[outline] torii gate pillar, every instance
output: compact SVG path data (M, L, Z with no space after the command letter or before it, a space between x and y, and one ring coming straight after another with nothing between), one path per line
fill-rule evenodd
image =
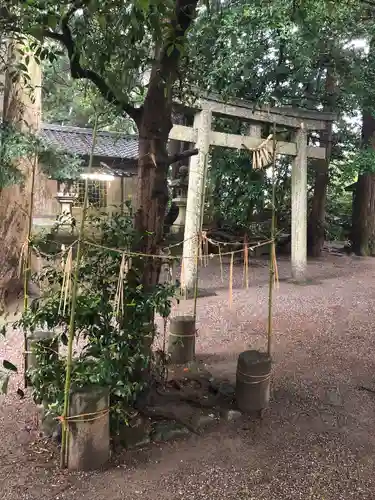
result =
M306 280L307 264L307 151L308 147L307 140L307 130L302 122L300 129L295 132L295 139L297 150L297 154L294 158L292 163L291 210L291 263L292 279L298 282L302 282Z
M207 110L203 110L195 115L193 128L197 131L197 141L195 145L199 152L196 156L191 157L189 171L188 192L184 236L183 253L182 288L186 297L190 295L195 289L197 277L198 265L197 253L198 249L198 236L201 230L204 207L204 193L206 180L207 160L209 152L212 115L211 111Z

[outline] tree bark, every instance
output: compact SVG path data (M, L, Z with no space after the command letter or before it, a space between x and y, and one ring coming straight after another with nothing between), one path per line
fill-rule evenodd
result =
M359 176L354 194L353 203L352 228L352 249L355 254L361 256L375 256L375 173L367 173Z
M332 151L332 122L326 123L326 129L321 132L320 139L320 146L326 148L326 154L325 159L314 161L315 171L315 175L314 188L311 209L309 216L307 240L308 248L308 254L312 257L320 257L323 248L325 239L325 227L326 205L327 189L329 181L329 167ZM333 112L337 99L337 90L333 67L331 65L327 70L325 86L325 104L322 112Z
M32 171L37 158L25 158L16 165L24 177L24 182L4 188L0 193L0 239L1 243L0 262L0 300L3 304L13 293L19 292L22 288L18 275L18 266L22 247L25 242L27 234ZM26 133L34 132L40 128L41 96L41 73L39 65L31 59L29 67L30 88L26 90L21 77L14 78L15 65L20 56L16 44L10 43L8 47L8 61L5 81L3 111L3 124L12 126ZM41 187L41 182L38 171L36 171L36 177Z
M360 256L375 256L375 172L360 172L356 185L353 198L352 223L352 232L351 236L353 252ZM375 151L375 123L372 91L368 96L364 98L362 113L362 149L370 148ZM374 86L373 68L375 63L375 37L370 41L367 68L365 72L368 82L368 86Z
M169 166L169 161L167 148L169 133L172 127L172 88L177 76L177 71L181 53L175 48L171 49L167 42L162 49L152 68L148 91L137 123L139 134L139 150L138 171L137 208L135 220L135 229L143 237L138 248L144 254L158 255L163 236L164 221L168 200L167 178ZM170 22L176 38L184 36L194 17L197 1L187 0L176 0L175 19ZM146 258L142 279L144 287L158 283L161 261L154 258Z
M352 226L352 249L355 254L361 256L375 256L375 173L369 173L360 174L355 188L353 199ZM375 150L375 120L370 109L363 112L362 137L362 141L363 147L370 147Z

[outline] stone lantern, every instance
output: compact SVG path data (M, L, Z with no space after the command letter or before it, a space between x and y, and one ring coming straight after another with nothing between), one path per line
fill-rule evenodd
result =
M177 179L173 180L171 184L173 191L174 198L173 196L172 202L179 208L178 216L174 223L171 227L171 233L176 234L180 234L184 232L185 223L186 215L187 199L188 183L188 172L189 170L187 166L183 165L179 169Z
M60 213L58 218L60 223L66 225L72 225L73 219L72 211L72 207L78 197L78 193L74 190L71 182L62 182L58 184L58 191L56 195L56 198L60 205L61 206Z

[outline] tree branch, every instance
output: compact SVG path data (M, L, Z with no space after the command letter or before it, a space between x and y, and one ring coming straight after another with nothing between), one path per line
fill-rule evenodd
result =
M197 155L199 151L198 150L197 148L193 148L195 149L190 149L174 155L169 156L167 161L168 165L170 165L179 161L183 159L189 158L192 156Z
M198 0L176 0L175 5L175 16L170 20L171 33L171 37L169 41L172 45L173 49L171 51L171 45L167 42L161 51L160 56L160 72L163 79L167 82L172 77L175 81L178 63L181 55L179 50L173 43L180 38L183 39L195 16Z
M49 38L58 41L66 48L70 64L70 71L73 79L86 79L91 81L97 88L103 97L110 103L121 108L126 113L137 122L140 114L140 110L118 99L103 77L94 71L83 67L82 66L80 61L81 55L73 38L69 24L71 18L77 10L77 6L70 9L61 21L61 34L48 30L44 30L44 35Z

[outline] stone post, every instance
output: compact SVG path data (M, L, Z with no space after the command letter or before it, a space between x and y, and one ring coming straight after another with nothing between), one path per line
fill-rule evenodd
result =
M105 388L96 387L92 386L72 393L71 397L69 413L72 420L69 421L68 433L68 469L81 471L99 469L108 462L110 455L109 404L109 391Z
M59 218L61 223L70 225L72 221L73 216L72 215L72 208L77 198L77 194L73 192L69 192L65 193L59 190L55 197L60 204L60 211Z
M197 277L197 262L196 258L197 244L197 236L201 229L201 225L204 207L202 203L204 195L207 159L209 151L212 114L210 110L203 110L196 114L194 120L194 128L197 129L197 142L195 146L199 151L198 155L192 157L190 161L188 190L183 251L183 285L185 296L187 296L194 290Z
M173 364L185 364L194 361L195 357L196 324L195 317L193 316L177 316L172 318L170 324L170 330L168 347L168 351L170 355L170 362Z
M292 166L291 209L292 214L291 231L291 257L292 279L300 282L306 280L307 262L307 130L302 122L300 129L296 131L295 138L297 149L297 154L293 161Z

